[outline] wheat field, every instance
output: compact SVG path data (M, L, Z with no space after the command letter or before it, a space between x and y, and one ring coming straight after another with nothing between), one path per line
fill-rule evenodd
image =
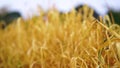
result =
M46 14L45 12L41 10L40 12L40 16L34 16L34 17L27 20L24 20L21 18L18 19L4 29L0 29L0 68L120 68L120 26L116 24L110 19L108 15L107 14L104 18L100 17L100 20L95 19L92 15L93 15L93 10L88 8L89 7L85 6L78 12L74 10L70 11L72 12L60 14L57 10L53 9L49 10ZM83 10L84 14L81 14Z

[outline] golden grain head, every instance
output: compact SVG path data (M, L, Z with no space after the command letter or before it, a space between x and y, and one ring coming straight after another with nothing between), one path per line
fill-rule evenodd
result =
M61 14L56 10L51 10L46 13L42 12L40 16L34 16L34 17L30 19L25 21L20 18L16 21L8 26L4 30L0 29L0 68L98 68L96 67L106 68L111 67L109 68L119 67L120 65L120 52L119 54L120 46L120 26L113 24L110 20L108 16L102 19L101 17L100 21L96 20L92 15L93 11L91 9L91 13L88 13L86 6L81 10L84 10L85 14L82 14L80 11L79 13L74 10L69 13ZM107 23L105 22L108 21Z

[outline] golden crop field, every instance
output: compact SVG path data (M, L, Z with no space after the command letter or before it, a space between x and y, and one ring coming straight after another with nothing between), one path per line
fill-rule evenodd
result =
M26 20L26 21L21 18L20 18L9 25L4 29L0 29L0 68L120 68L120 26L115 24L107 15L103 18L100 18L100 21L96 20L92 15L94 10L90 9L89 12L87 6L85 6L78 12L74 11L73 9L70 13L66 13L60 14L57 10L53 9L49 10L46 14L44 11L40 11L40 16L34 16L33 18ZM83 10L84 14L81 14Z

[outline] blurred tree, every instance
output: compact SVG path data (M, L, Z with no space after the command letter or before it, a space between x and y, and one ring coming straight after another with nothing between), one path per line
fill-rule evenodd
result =
M99 18L99 14L94 10L93 16L97 19ZM79 9L83 8L84 5L80 5L76 7L75 10L78 11L79 11ZM89 9L93 9L91 8L89 7ZM83 10L82 13L83 14L84 14Z
M0 21L4 21L4 25L1 27L4 28L15 20L20 17L21 17L21 14L18 12L11 12L7 13L0 15Z
M109 11L108 15L109 13L109 16L113 16L113 18L115 22L115 23L120 25L120 12Z

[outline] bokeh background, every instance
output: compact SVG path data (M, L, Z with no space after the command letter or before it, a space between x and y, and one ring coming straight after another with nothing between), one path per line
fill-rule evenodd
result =
M22 18L27 19L33 17L35 15L39 15L38 7L40 7L45 11L47 11L52 8L55 8L61 12L65 12L63 13L71 11L72 8L76 8L78 6L83 5L87 5L91 8L94 9L95 12L98 13L99 16L105 16L107 14L111 15L109 14L112 13L112 15L116 23L120 25L120 19L119 21L120 17L120 0L99 0L101 1L95 0L16 0L18 1L14 0L0 0L0 20L3 20L3 18L6 22L6 18L16 19L16 17L22 16ZM8 15L7 14L7 13L13 13ZM7 22L9 22L8 20ZM16 13L17 12L19 13ZM10 21L11 23L11 20Z

